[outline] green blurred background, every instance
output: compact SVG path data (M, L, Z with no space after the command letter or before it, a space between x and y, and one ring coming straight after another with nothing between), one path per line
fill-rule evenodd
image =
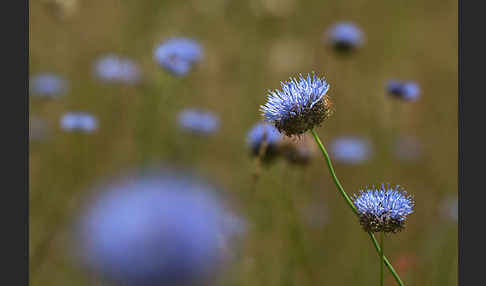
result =
M245 141L246 133L260 119L259 106L265 102L267 89L279 88L279 83L290 76L313 71L325 76L331 86L329 93L335 104L335 114L317 130L324 143L338 136L352 134L369 138L376 151L371 160L361 165L334 164L347 193L357 192L364 185L385 182L403 185L416 199L416 209L404 231L387 239L386 252L406 285L457 285L457 223L441 213L444 200L457 197L457 25L457 1L384 1L341 0L337 1L260 0L242 1L218 0L209 1L31 0L30 5L30 73L54 72L66 77L70 86L68 96L48 102L30 98L30 115L47 121L50 133L44 141L30 141L30 285L101 285L86 275L70 256L70 227L88 190L101 180L115 176L125 170L160 162L188 167L220 184L231 198L239 214L248 220L248 232L232 265L218 283L224 285L378 285L379 261L371 242L337 192L321 157L316 157L308 167L294 167L282 161L261 170L258 182L254 184L255 162L251 160ZM177 78L162 70L153 59L153 51L159 43L172 36L187 36L198 40L204 48L204 58L187 77ZM143 71L143 82L140 86L104 85L94 80L92 70L95 59L107 53L115 53L137 60ZM365 32L366 44L351 58L337 57L322 41L323 32L339 20L356 22ZM184 107L199 107L213 111L221 117L221 129L210 138L198 138L179 132L175 116ZM65 133L59 128L59 119L66 111L87 110L98 117L101 128L94 134ZM422 97L412 104L386 96L384 86L391 77L418 81L422 90ZM423 146L422 156L417 161L401 162L391 152L393 140L400 134L418 137ZM387 272L387 285L395 285L391 275Z

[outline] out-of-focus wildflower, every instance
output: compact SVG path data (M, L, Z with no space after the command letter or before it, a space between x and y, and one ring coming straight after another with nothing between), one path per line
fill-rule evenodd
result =
M389 94L395 97L408 101L416 101L420 97L421 93L419 85L415 82L411 81L390 80L386 85L386 89Z
M96 77L105 82L112 83L120 83L133 84L138 83L141 77L141 73L140 69L136 63L130 59L121 57L113 54L109 54L97 60L95 64L94 71Z
M396 138L394 144L393 148L394 148L393 152L396 157L401 160L406 161L413 161L418 159L422 154L422 146L420 142L415 137L407 136L401 136Z
M65 79L58 75L51 73L42 73L31 76L29 84L30 84L30 95L35 96L46 98L54 98L65 95L67 91L67 83Z
M330 149L331 157L339 162L350 164L358 164L362 163L366 161L370 158L372 154L372 150L370 142L366 139L353 136L342 136L344 137L339 137L333 140L330 145Z
M200 135L210 135L218 131L220 123L219 118L214 114L210 112L191 108L181 111L178 115L178 123L180 127L184 130Z
M67 131L72 132L77 131L87 133L92 133L98 129L98 119L94 116L88 113L84 112L69 112L64 115L61 119L61 128Z
M82 260L87 267L105 279L124 285L205 285L216 273L225 260L225 255L229 248L229 239L238 234L239 226L234 226L234 220L226 220L234 217L219 198L215 196L213 187L191 176L170 170L163 170L160 172L131 177L105 187L104 191L88 204L80 220L78 231L79 253Z
M280 148L284 157L289 163L299 165L307 165L312 159L316 154L317 150L317 146L313 140L315 140L308 134L306 134L300 138L284 137L281 144L280 143Z
M286 82L281 82L281 86L282 90L269 91L267 103L260 108L265 121L273 123L278 130L288 136L297 135L302 134L316 126L321 126L319 125L332 114L331 103L327 94L330 85L323 79L318 77L313 73L312 78L309 73L305 79L301 74L298 81L296 78L291 78Z
M329 29L326 34L326 38L327 42L333 46L337 51L344 52L348 52L357 48L361 47L364 41L364 36L362 30L358 26L351 22L338 22Z
M373 186L360 191L359 195L354 194L354 203L360 215L360 223L365 231L378 232L395 233L402 230L405 226L407 216L413 212L414 202L413 198L410 196L398 185L393 187L388 185L383 185L377 188Z
M178 37L176 38L171 38L157 47L154 53L155 60L166 70L178 76L186 75L191 69L193 64L201 60L203 53L203 51L199 43L189 38Z
M255 157L259 157L265 162L269 162L276 158L279 153L278 149L283 137L277 129L273 125L266 123L256 123L248 133L246 140L251 152L251 155Z

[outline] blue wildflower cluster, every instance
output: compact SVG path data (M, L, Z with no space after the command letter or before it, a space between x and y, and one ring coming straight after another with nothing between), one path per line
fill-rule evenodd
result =
M203 51L199 43L192 39L180 37L171 38L157 47L154 53L155 60L165 69L175 75L180 76L186 75L191 69L194 63L198 62L202 57Z
M261 106L261 111L265 121L273 123L278 130L288 136L299 135L311 129L315 126L319 126L323 121L332 114L331 103L327 94L330 85L324 79L319 78L313 72L312 77L309 73L305 79L301 74L298 80L290 77L289 81L281 83L282 90L269 91L267 103Z
M127 58L124 58L113 54L109 54L99 59L95 64L94 70L96 77L105 82L112 83L118 83L135 84L140 80L141 76L141 72L137 64L133 61Z
M53 73L41 73L35 75L31 77L29 82L30 86L30 95L46 98L54 98L65 95L67 91L67 81L60 76Z
M382 185L381 187L375 188L374 186L361 191L359 195L354 194L354 203L360 215L360 223L366 232L376 232L395 233L402 230L405 226L406 219L409 214L413 213L414 203L414 199L410 196L398 185L393 187L388 185Z
M234 235L238 235L242 229L242 220L229 212L221 200L215 196L213 187L191 176L170 170L164 170L140 176L132 176L103 188L103 191L88 204L78 224L78 236L80 257L88 267L101 276L118 284L127 285L192 285L209 279L225 257L224 250Z
M351 22L338 22L330 28L327 34L327 40L337 51L348 52L361 46L364 40L363 32L361 30L358 26Z
M183 129L199 135L209 135L215 133L219 128L220 121L218 117L213 113L192 108L181 111L178 115L178 120L179 126Z
M362 163L366 161L370 158L372 154L372 150L370 142L366 139L355 136L344 136L336 138L332 141L330 147L330 151L333 156L337 161L349 164L358 164Z
M69 112L64 115L61 119L61 128L67 131L72 132L77 131L87 133L95 132L98 128L98 122L97 118L90 114L85 112Z
M420 89L419 85L415 82L411 81L405 81L391 80L387 83L386 88L387 92L391 95L398 98L408 101L416 101L420 96Z
M110 185L97 195L84 211L78 226L80 254L85 264L96 273L117 285L180 285L184 286L209 285L213 274L223 264L230 238L245 231L245 222L230 212L216 195L213 187L181 172L165 170L152 176L144 173ZM306 164L313 155L317 147L308 143L313 139L306 132L322 124L333 112L333 106L328 93L330 86L324 78L312 72L281 82L281 89L268 90L266 103L259 108L265 122L254 125L246 136L246 141L253 157L259 157L266 163L280 156L292 163ZM335 175L329 156L316 133L312 132L321 149L338 189L344 196L350 207L357 209L361 226L368 232L396 233L404 229L408 216L414 212L415 201L399 186L368 187L355 194L352 204ZM202 58L204 52L200 43L192 39L183 37L173 37L157 45L153 51L153 58L158 65L171 74L179 77L187 75ZM113 54L107 54L95 62L92 71L95 77L105 83L137 84L141 80L142 70L136 61ZM212 135L220 129L220 119L216 114L195 108L187 108L177 114L177 123L181 129L199 135ZM352 52L364 44L364 32L352 22L338 22L327 31L325 41L337 51ZM373 151L368 141L361 138L349 136L339 138L332 143L331 152L338 161L355 164L364 162L370 158ZM67 93L67 82L61 76L50 73L34 75L30 81L31 95L53 98ZM95 132L99 127L98 118L88 112L68 112L61 117L60 126L64 131L90 133ZM418 100L421 90L416 82L391 80L386 86L387 92L395 97L410 101ZM32 118L30 136L33 141L44 138L44 122ZM403 157L412 158L415 150L412 143L402 140ZM141 92L157 94L158 82ZM146 104L159 104L156 99ZM325 218L316 223L325 225ZM451 215L458 212L453 209Z

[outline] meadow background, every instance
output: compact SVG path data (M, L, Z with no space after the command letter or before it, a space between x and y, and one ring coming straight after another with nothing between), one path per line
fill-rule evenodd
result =
M266 101L266 90L280 87L279 82L301 73L315 72L326 77L331 86L329 93L335 105L335 114L316 130L325 144L337 136L354 135L366 137L373 143L374 153L370 160L360 165L335 164L336 172L348 194L355 193L364 185L385 182L403 185L416 199L416 209L404 231L387 240L386 253L407 285L457 285L457 221L443 214L444 201L457 198L457 53L457 1L384 1L341 0L337 1L258 0L244 1L217 0L209 1L31 0L30 4L29 73L54 72L69 80L69 93L56 101L30 98L29 115L46 121L47 126L45 139L30 141L30 223L29 254L31 285L98 285L70 257L70 228L84 197L91 187L126 170L158 163L181 166L194 170L223 188L239 214L247 220L248 230L229 270L222 274L219 285L378 285L379 259L369 239L336 190L323 159L319 155L306 167L292 166L282 161L261 170L258 182L254 184L255 162L250 158L245 138L250 128L262 118L258 107ZM203 60L185 77L175 77L160 68L152 57L156 45L173 36L185 36L199 40L204 50ZM140 64L143 72L142 85L132 86L103 84L93 78L93 61L108 53L115 53L132 58ZM350 58L337 57L322 41L323 33L334 23L341 20L354 22L362 28L366 38L364 46ZM221 118L221 129L213 136L201 138L180 132L176 122L177 113L187 107L199 107L213 111ZM59 126L60 117L67 111L87 111L98 117L100 126L94 134L66 133ZM408 79L418 82L423 93L417 102L404 102L387 96L384 86L391 78ZM415 136L423 146L418 160L402 161L392 154L392 144L398 135ZM395 285L391 275L387 272L387 285Z

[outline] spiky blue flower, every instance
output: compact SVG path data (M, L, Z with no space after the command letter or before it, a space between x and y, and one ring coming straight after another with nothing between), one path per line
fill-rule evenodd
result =
M410 81L391 80L387 83L386 88L387 90L390 95L394 96L407 101L413 101L417 100L420 96L420 88L419 86L416 82Z
M360 191L359 195L354 194L354 203L360 215L360 223L365 231L378 232L395 233L402 230L405 226L406 219L409 214L413 213L414 203L415 205L413 198L406 193L399 185L395 186L384 185L376 188L373 186Z
M196 109L193 108L189 108L182 111L178 114L178 120L179 126L183 129L199 135L209 135L216 132L219 128L220 122L218 117L214 114L210 112Z
M77 131L87 133L92 133L98 129L98 119L94 116L89 113L83 112L67 112L61 119L61 128L67 131L72 132Z
M49 98L53 98L65 95L67 91L67 83L65 79L58 75L53 73L42 73L34 75L30 79L30 94L34 96Z
M351 22L338 22L330 28L327 34L327 38L329 43L339 51L349 51L356 48L361 46L364 40L363 33L358 26Z
M257 156L263 143L265 142L267 150L265 152L266 155L275 153L279 143L282 139L282 135L280 133L273 125L266 123L256 123L252 128L247 135L247 143L251 149L252 155Z
M140 69L136 63L130 59L118 56L113 54L109 54L101 58L95 63L94 72L96 77L105 82L112 83L121 83L134 84L138 82L141 77L141 73Z
M202 48L199 43L192 39L181 37L174 37L176 38L171 38L157 47L154 53L155 60L164 68L170 72L178 76L186 75L191 69L192 65L197 62L202 58L203 52Z
M244 223L232 214L215 194L213 187L191 176L181 174L180 170L164 170L130 177L102 188L103 192L90 201L83 213L78 226L79 250L82 261L94 272L118 285L140 286L159 285L195 285L211 278L225 257L232 236L239 235L239 231L244 230L235 220Z
M316 126L320 126L323 121L331 115L331 104L327 93L329 85L324 78L320 78L313 73L312 78L309 73L305 79L301 74L298 81L296 78L291 78L286 82L281 82L281 90L268 91L268 96L267 103L260 108L265 121L273 123L278 130L288 136L297 135L302 134Z
M366 161L371 158L372 152L371 143L367 139L354 136L343 136L332 140L330 147L330 151L332 156L336 161L345 163L350 164L358 164L362 163Z

